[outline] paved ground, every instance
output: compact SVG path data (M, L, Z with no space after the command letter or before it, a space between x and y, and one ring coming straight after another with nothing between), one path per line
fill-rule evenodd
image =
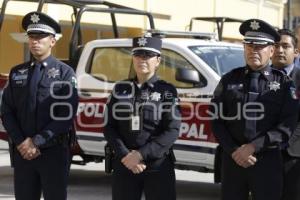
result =
M111 194L110 185L111 181L110 176L104 173L103 169L104 167L102 163L95 164L94 163L84 166L79 166L73 165L71 170L68 200L111 200ZM220 191L220 186L212 183L213 179L213 175L209 173L201 173L190 171L176 170L177 182L177 188L178 200L215 200L219 199ZM9 158L7 150L7 145L0 140L0 200L14 200L13 189L13 177L11 168L9 166Z

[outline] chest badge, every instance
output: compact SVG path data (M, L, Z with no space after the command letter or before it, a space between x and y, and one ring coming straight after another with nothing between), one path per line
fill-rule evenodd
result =
M19 69L18 72L21 72L19 73L23 74L27 71L29 70L27 69Z
M60 75L59 70L54 68L50 68L52 69L49 69L47 73L49 79L50 78L55 78L55 77Z
M271 82L270 82L269 86L270 90L274 90L276 92L279 88L280 90L280 83L279 83L275 81Z
M157 92L155 92L150 95L150 99L153 101L159 101L161 98L161 94Z

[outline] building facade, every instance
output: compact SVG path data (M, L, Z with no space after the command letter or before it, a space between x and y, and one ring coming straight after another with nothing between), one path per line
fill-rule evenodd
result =
M174 31L188 31L191 17L229 17L243 20L251 18L260 18L279 28L283 26L284 8L286 0L184 0L125 0L111 0L110 2L133 8L150 12L153 14L156 29ZM37 10L37 3L11 0L7 5L5 19L0 34L0 73L8 73L11 67L29 58L26 47L22 41L17 42L12 36L23 32L21 25L22 16L29 12ZM63 36L58 42L56 47L53 52L58 58L65 59L68 57L69 39L72 28L72 8L68 6L51 4L47 4L43 7L43 11L59 21L62 26ZM94 39L109 38L113 36L111 25L110 14L87 13L82 16L83 43ZM146 17L140 16L120 15L116 16L117 22L120 29L120 37L133 37L142 34L145 30L149 29L149 23ZM241 39L238 29L240 23L229 23L224 25L223 38L230 40L237 40ZM193 31L200 32L217 32L216 23L198 21L193 24ZM1 5L4 0L0 0Z

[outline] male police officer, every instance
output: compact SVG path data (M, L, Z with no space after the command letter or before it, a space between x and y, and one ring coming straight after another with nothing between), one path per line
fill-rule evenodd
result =
M3 124L15 146L13 155L14 165L15 196L17 200L36 200L40 199L42 190L45 200L67 200L67 182L69 162L69 155L68 136L77 107L78 101L76 86L76 80L74 72L69 66L59 61L51 55L51 50L56 42L55 35L62 32L59 25L55 20L44 14L37 12L33 12L24 16L22 23L23 28L27 31L29 42L29 48L34 60L13 67L10 73L8 84L4 91L1 108Z
M283 154L284 164L285 162L284 171L285 169L284 183L283 200L300 200L300 123L298 118L297 127L290 140L288 150L284 149ZM294 59L298 56L297 39L291 31L287 29L282 29L277 32L280 34L281 38L279 42L275 43L275 50L274 54L272 58L272 66L277 69L281 70L289 76L293 80L296 87L298 93L300 89L300 68L296 67L294 63Z
M180 115L178 106L177 93L174 86L161 80L159 80L155 73L160 63L161 39L153 37L141 37L133 39L133 63L136 74L136 78L116 84L107 108L107 124L104 131L104 135L114 152L113 171L112 200L140 200L144 190L146 199L151 200L176 200L174 162L173 153L171 148L178 136L180 124Z
M240 32L244 37L245 58L247 66L235 69L223 76L215 91L212 101L211 109L217 116L212 122L213 131L224 150L222 162L222 200L247 200L250 190L255 200L279 200L281 195L283 178L282 177L283 168L282 167L281 146L286 145L289 137L294 129L297 118L297 110L298 102L292 81L289 81L285 75L279 71L270 67L269 62L274 50L274 42L280 41L280 37L274 28L264 21L257 19L250 19L241 24L240 28Z

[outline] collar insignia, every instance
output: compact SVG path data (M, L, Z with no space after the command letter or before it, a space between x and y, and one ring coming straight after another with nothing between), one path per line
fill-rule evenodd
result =
M264 71L264 73L263 71L264 75L268 76L269 75L270 75L269 71Z

